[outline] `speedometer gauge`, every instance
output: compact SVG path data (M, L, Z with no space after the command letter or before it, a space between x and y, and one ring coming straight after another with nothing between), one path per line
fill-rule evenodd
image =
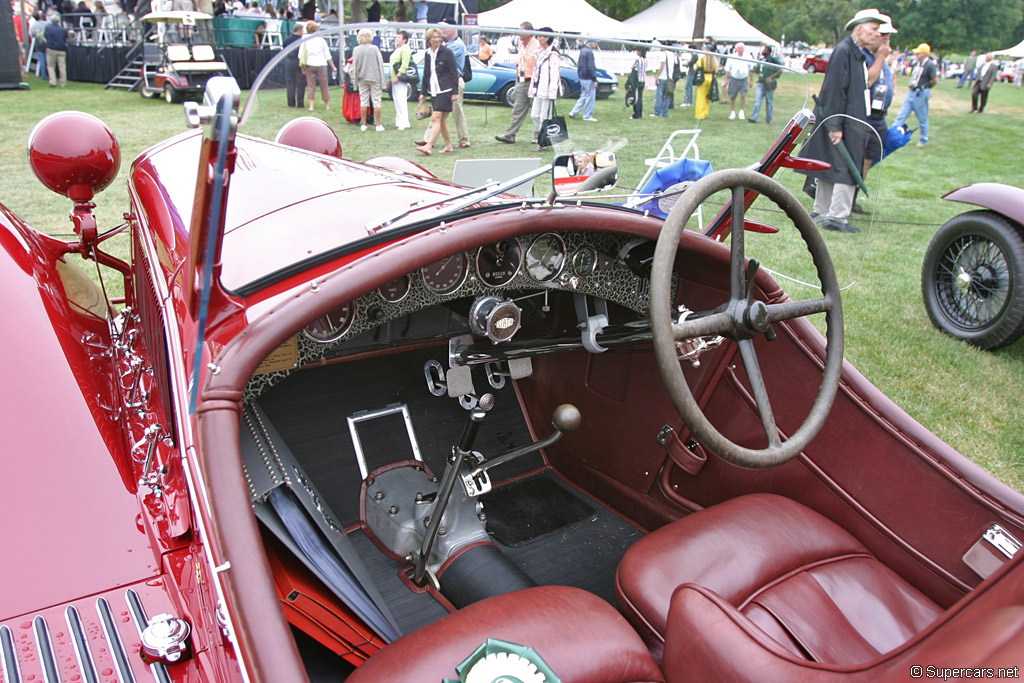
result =
M353 302L348 302L335 309L306 326L302 331L305 336L315 342L322 343L329 343L340 339L350 328L354 319L355 307Z
M513 238L490 245L481 246L476 255L476 270L481 281L492 287L500 287L506 285L512 281L518 273L522 260L521 248L517 239Z
M448 295L459 289L466 279L468 272L468 260L464 252L459 252L421 268L420 274L424 287L435 294Z
M560 237L552 233L547 233L536 238L527 250L525 260L527 273L534 279L541 282L547 282L557 277L565 264L566 256L564 243Z

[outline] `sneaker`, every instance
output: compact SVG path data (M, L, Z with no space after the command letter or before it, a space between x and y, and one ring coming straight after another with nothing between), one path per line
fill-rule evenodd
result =
M928 143L924 142L918 142L916 146L919 147L926 147Z
M744 120L745 118L745 114L744 110L740 109L738 113L738 119L740 120Z
M570 112L569 116L570 118L574 118L577 116L577 112Z
M735 120L736 118L736 113L735 111L731 111L729 116L729 120Z
M495 136L495 140L502 143L509 144L515 144L515 137L502 134Z
M821 224L821 227L827 230L848 233L859 233L861 229L846 222L830 218L826 218Z
M749 121L749 122L753 124L753 123L757 123L757 120L752 118L747 120Z
M597 119L595 118L591 117L589 118L584 118L583 121L588 122L597 122Z
M368 129L367 125L363 124L364 125L360 125L360 130L363 132L367 131Z
M381 132L385 131L385 127L382 125L378 125L374 128L377 132Z

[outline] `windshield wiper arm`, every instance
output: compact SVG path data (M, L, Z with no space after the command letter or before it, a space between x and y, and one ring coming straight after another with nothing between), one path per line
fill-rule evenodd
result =
M415 213L427 208L440 206L455 200L461 200L435 215L434 218L441 218L451 215L491 197L509 190L523 183L547 173L553 169L553 164L547 164L503 182L490 181L481 186L477 187L456 195L446 196L441 199L421 205L415 204L392 216L382 219L373 219L364 226L368 233L373 234L382 229L395 227L402 223L404 219Z

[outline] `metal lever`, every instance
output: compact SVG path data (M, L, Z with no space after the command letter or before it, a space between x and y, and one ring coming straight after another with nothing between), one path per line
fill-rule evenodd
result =
M472 410L459 442L452 450L434 506L430 513L428 525L422 541L420 551L415 558L413 580L416 585L422 586L427 563L455 484L463 461L473 457L471 449L479 430L480 422L486 417L486 413L493 405L493 395L486 394L480 398L478 407Z
M556 431L544 439L508 452L500 456L490 459L474 468L469 474L474 480L484 474L487 470L509 461L551 445L557 441L566 433L572 432L578 429L582 420L580 411L573 404L562 404L555 409L552 419L552 423Z

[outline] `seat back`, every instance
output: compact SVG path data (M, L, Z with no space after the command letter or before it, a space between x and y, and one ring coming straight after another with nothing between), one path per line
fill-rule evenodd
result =
M166 53L168 60L174 62L187 61L191 61L191 55L187 45L166 45Z
M845 678L861 681L903 681L922 673L922 667L972 669L993 669L992 678L1024 666L1024 557L1023 553L948 610L930 626L899 648L860 665L841 667L809 662L788 652L730 604L712 591L693 585L682 586L674 593L669 615L663 664L667 682L713 680L777 680L832 681Z
M192 57L197 61L213 61L215 57L213 46L202 44L192 46Z

